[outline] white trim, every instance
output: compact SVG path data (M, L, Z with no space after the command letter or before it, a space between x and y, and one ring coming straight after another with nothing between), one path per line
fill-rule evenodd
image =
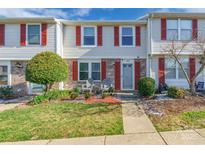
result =
M41 23L27 23L26 26L26 46L32 47L32 46L36 47L37 46L41 46L42 45L41 38L41 30L42 26L41 28ZM29 44L28 41L28 26L30 25L39 25L40 27L39 33L40 37L40 41L39 44L34 45L36 44Z
M9 61L0 61L0 65L7 66L7 68L8 80L7 85L11 86L11 62Z
M81 47L97 47L97 26L89 25L91 26L87 25L85 26L81 26ZM94 28L94 38L95 36L94 42L95 40L94 45L84 45L84 29L85 27L89 27Z
M133 70L135 70L134 66L135 68L134 61L133 59L121 59L121 75L120 73L121 79L120 78L121 82L121 89L124 90L129 90L127 91L132 90L134 90L135 81L134 74L135 76L135 71ZM123 64L132 64L132 77L133 79L132 84L132 88L130 89L124 89L123 86Z
M135 47L136 43L135 42L136 37L135 39L135 26L120 26L119 39L120 43L120 47ZM133 38L133 45L122 45L122 28L132 28Z
M93 81L98 81L96 82L101 81L101 72L102 74L101 69L101 60L95 60L97 59L93 60L89 59L91 60L78 60L78 81L81 81L82 82L87 80L80 80L80 63L88 63L88 79L92 77L92 63L99 63L100 65L100 80L95 80Z

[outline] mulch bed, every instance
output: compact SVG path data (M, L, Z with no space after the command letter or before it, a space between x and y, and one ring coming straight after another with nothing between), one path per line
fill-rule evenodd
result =
M118 104L122 103L121 100L118 99L112 96L108 96L103 99L103 98L95 96L92 96L92 97L88 99L85 101L87 104L100 103L105 103L114 104Z
M182 112L195 111L197 111L205 109L205 99L204 97L196 96L186 96L186 98L184 99L165 100L155 101L157 100L151 100L142 102L142 105L146 113L148 114L152 113L149 111L154 111L159 113L163 113L163 115L173 115L178 114Z

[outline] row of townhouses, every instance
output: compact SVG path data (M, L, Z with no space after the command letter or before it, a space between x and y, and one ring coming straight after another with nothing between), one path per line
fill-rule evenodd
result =
M25 68L27 61L40 52L47 51L52 51L58 54L67 61L69 73L66 81L57 85L61 89L71 88L84 82L91 77L95 82L99 82L107 78L111 79L116 90L137 90L137 82L141 77L148 76L154 78L156 82L156 86L160 83L165 83L169 85L173 85L187 88L188 84L182 72L177 64L163 53L161 46L170 43L171 38L174 36L178 43L193 39L195 33L201 30L205 29L205 14L201 13L151 13L136 20L128 21L78 21L49 18L8 18L0 19L0 85L12 85L17 93L20 95L35 93L33 92L42 86L31 83L25 82ZM198 67L198 63L197 54L190 50L182 51L181 57L183 60L183 64L190 77L194 75ZM197 79L197 81L205 81L205 74L203 71Z

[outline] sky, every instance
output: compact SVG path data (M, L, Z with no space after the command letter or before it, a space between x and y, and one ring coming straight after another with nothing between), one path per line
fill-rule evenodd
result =
M134 20L150 12L205 12L205 8L153 8L121 8L123 9L115 8L93 8L95 9L89 8L48 8L50 9L42 8L38 9L30 8L25 8L17 9L19 8L12 9L8 9L4 8L6 9L0 9L0 18L11 17L37 17L41 16L50 17L60 18L74 20Z

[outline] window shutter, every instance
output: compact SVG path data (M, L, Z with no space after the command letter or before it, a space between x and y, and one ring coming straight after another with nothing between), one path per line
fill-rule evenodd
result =
M166 32L167 27L166 20L167 19L163 18L161 20L161 40L166 40L167 35Z
M192 22L192 37L193 41L195 39L197 39L198 35L198 23L197 19L193 19Z
M81 46L81 26L76 26L76 46Z
M159 58L158 66L158 70L159 84L164 84L165 82L165 59L163 58Z
M102 36L103 38L102 33L103 27L102 26L98 26L97 29L97 39L98 37L97 42L98 46L102 46Z
M106 78L106 60L101 60L101 80L105 80Z
M26 24L21 24L20 27L20 45L22 46L26 46Z
M119 46L119 26L115 26L114 29L114 46Z
M138 90L138 82L140 78L140 61L137 61L136 59L135 64L135 90Z
M190 57L189 60L189 68L190 66L189 72L190 70L189 75L190 73L189 78L190 76L190 81L191 81L195 74L195 58L194 57Z
M78 79L78 64L77 60L73 60L72 63L72 77L73 81L77 81Z
M137 26L135 27L136 31L135 29L136 33L136 37L135 35L136 39L136 46L140 46L141 44L141 30L140 26Z
M41 26L41 42L42 46L46 46L47 44L47 24L45 23L44 22Z
M120 68L121 63L120 65L120 60L116 60L115 63L115 89L117 90L121 90L121 66Z
M5 43L5 25L4 24L0 24L0 44L2 47Z

